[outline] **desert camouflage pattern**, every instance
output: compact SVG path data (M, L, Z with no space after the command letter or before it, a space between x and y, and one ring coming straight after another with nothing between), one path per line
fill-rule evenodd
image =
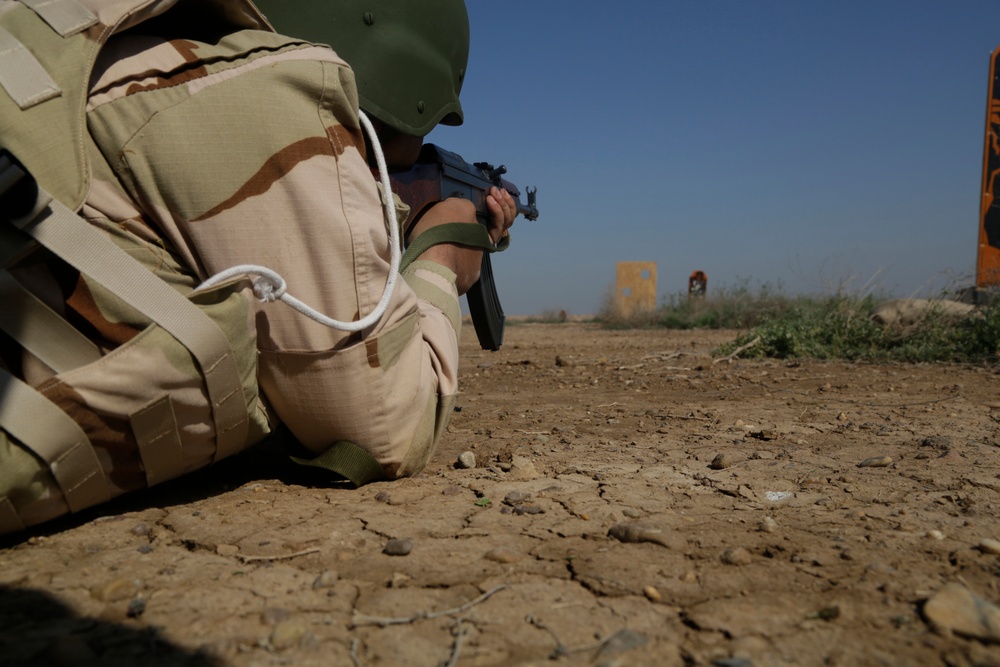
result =
M372 311L380 298L389 273L389 242L379 190L367 166L352 71L333 50L256 29L253 9L237 2L204 3L217 15L241 19L213 24L182 16L171 22L170 2L130 3L140 8L100 51L90 82L84 137L91 181L80 215L165 282L197 304L223 330L237 363L248 420L246 446L255 443L281 422L310 450L317 454L346 439L371 453L389 479L414 474L426 465L451 413L457 391L459 308L454 275L442 266L417 260L406 270L381 321L366 331L350 334L324 327L282 304L257 302L247 281L205 293L195 292L199 282L239 263L265 265L285 277L291 294L332 318L351 321ZM93 340L103 355L98 361L57 373L0 333L0 357L5 369L37 390L80 424L97 454L112 497L197 469L219 458L211 410L198 364L176 339L96 283L41 251L8 268L15 279ZM6 432L0 431L0 532L45 521L72 509L47 465ZM120 18L127 3L91 1L81 3Z

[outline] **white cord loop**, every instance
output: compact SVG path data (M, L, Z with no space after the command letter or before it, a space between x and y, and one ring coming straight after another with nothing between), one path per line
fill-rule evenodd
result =
M251 264L235 266L215 274L199 285L198 290L210 288L236 277L253 276L252 282L255 295L261 302L271 302L279 300L317 322L333 329L351 332L360 331L377 323L386 311L397 280L401 256L399 230L386 162L374 128L364 112L359 112L361 122L371 142L384 192L384 203L389 233L390 253L390 268L385 287L380 301L369 315L359 320L348 322L336 320L319 312L287 293L287 284L282 276L269 268Z
M287 285L282 277L278 275L279 281L276 281L268 276L259 276L254 277L252 283L255 296L262 302L268 303L273 302L281 298L287 291Z

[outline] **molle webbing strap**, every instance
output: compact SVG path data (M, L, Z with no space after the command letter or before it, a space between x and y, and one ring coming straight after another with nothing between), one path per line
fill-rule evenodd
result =
M30 51L6 30L0 27L0 85L21 110L24 110L60 95L61 89Z
M107 237L39 187L37 200L49 202L41 213L12 221L14 225L78 270L103 286L123 301L141 312L178 340L195 358L204 376L208 395L212 406L216 432L215 460L234 454L244 447L248 431L248 419L240 374L228 340L219 327L200 309L117 246ZM0 171L25 173L18 166L0 157ZM0 174L0 182L4 182L6 174Z
M228 341L217 325L200 309L128 255L107 238L58 202L52 201L50 213L36 223L22 228L33 238L83 273L144 314L183 344L199 363L213 409L217 444L215 460L234 454L243 448L248 430L248 421L240 374Z
M164 395L129 415L129 421L136 439L148 486L153 486L184 474L184 460L181 439L172 405L168 395Z
M19 0L46 22L49 26L63 37L68 37L74 35L95 24L98 19L90 10L75 0Z
M99 348L65 320L23 287L6 271L0 268L0 303L4 304L0 311L0 328L26 349L58 374L97 361L102 356Z
M338 441L332 445L323 453L311 459L290 456L291 460L301 465L329 470L348 480L358 487L371 482L380 480L384 478L384 471L376 459L366 450L348 441Z
M110 488L94 449L86 435L75 421L47 398L5 370L0 369L0 425L12 436L46 462L60 487L71 510L75 512L111 499Z
M478 248L492 253L505 250L509 246L510 235L503 237L500 243L494 244L485 225L456 222L438 225L427 229L409 244L403 257L399 269L401 273L426 250L435 245L443 243L453 243Z
M84 113L91 70L103 40L112 32L112 27L132 5L147 4L153 0L128 0L121 2L89 2L103 12L106 26L79 0L31 0L27 3L4 0L0 21L0 137L0 147L14 154L45 190L75 211L80 207L89 189L89 178L84 139L86 130Z

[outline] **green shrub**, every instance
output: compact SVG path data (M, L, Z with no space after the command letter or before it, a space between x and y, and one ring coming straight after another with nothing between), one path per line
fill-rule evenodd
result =
M687 293L668 295L655 311L622 316L615 311L614 292L610 291L597 318L604 326L613 328L733 329L743 332L733 341L713 351L715 356L727 356L746 346L737 356L745 357L799 358L921 362L941 361L980 362L996 359L1000 348L1000 300L979 310L972 316L958 319L932 307L918 322L905 326L882 326L871 319L870 312L879 299L874 296L787 296L780 288L765 284L753 291L745 279L732 288L717 287L704 297L688 298Z
M932 309L919 322L906 326L883 326L874 322L868 315L874 303L873 298L859 299L836 297L811 302L751 328L731 343L719 347L713 354L725 356L744 346L750 345L739 354L743 357L805 358L919 362L947 361L958 362L981 362L995 359L1000 345L1000 306L990 306L962 319L947 316L939 310Z

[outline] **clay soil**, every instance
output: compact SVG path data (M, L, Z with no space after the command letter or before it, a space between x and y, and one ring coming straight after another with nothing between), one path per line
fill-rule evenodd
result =
M417 478L350 489L307 478L271 447L258 448L188 477L8 540L0 550L0 663L7 665L628 665L740 667L774 665L1000 665L1000 646L952 632L927 618L924 602L952 582L988 601L1000 600L1000 562L984 539L1000 539L1000 375L990 366L712 359L711 350L736 332L608 331L586 323L510 325L502 352L480 351L468 327L463 343L462 394L441 449ZM455 466L462 452L475 454L475 468Z

